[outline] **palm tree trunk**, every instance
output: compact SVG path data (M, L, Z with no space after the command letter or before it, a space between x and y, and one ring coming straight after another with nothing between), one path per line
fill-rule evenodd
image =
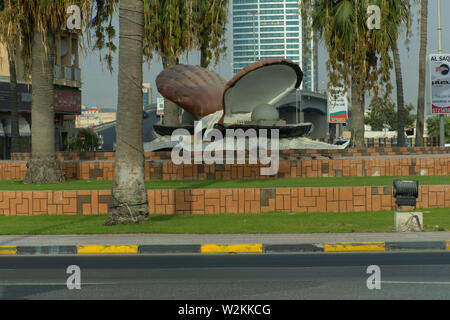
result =
M200 50L201 57L200 66L204 68L208 68L208 67L210 63L208 55L208 47L204 44L202 44Z
M175 126L179 125L179 119L180 113L179 106L167 99L165 99L164 113L163 124L167 126ZM162 59L163 63L163 68L165 69L174 64L170 63L169 59L167 57L163 57Z
M148 207L147 192L145 183L144 158L142 131L142 123L143 119L142 106L143 56L144 8L142 0L121 0L119 10L120 22L119 68L118 85L119 91L118 95L117 126L117 146L115 158L115 175L112 193L112 206L109 211L109 216L104 225L112 225L134 223L148 221Z
M424 146L424 124L425 102L425 92L426 70L426 62L427 40L428 18L428 0L421 0L421 28L420 41L419 64L419 89L418 96L417 113L416 136L416 146L420 147Z
M397 146L401 147L405 147L405 117L404 100L403 81L401 63L400 57L398 49L397 43L394 43L392 50L393 50L394 62L396 76L397 98L397 107L398 105L397 114Z
M36 29L33 36L32 55L32 125L31 129L32 143L32 156L27 165L27 169L25 183L36 183L40 184L65 181L60 161L56 160L55 153L55 126L54 121L55 117L54 106L54 82L55 44L54 35L48 31L45 37L45 45L41 34Z
M365 145L364 135L365 135L364 119L365 103L365 99L364 95L361 96L359 87L357 81L353 79L352 82L352 93L351 125L352 147L359 149L363 149Z
M16 153L21 152L20 147L19 117L18 108L18 103L17 80L16 67L15 52L15 48L8 48L8 56L10 75L10 85L11 107L11 144L12 148L11 152Z

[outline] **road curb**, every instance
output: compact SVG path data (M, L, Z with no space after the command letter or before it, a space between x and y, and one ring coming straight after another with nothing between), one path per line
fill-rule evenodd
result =
M197 254L201 253L201 245L143 245L139 247L139 254L193 254Z
M402 242L386 242L386 251L392 251L413 250L447 250L447 241L426 241L408 242L404 241Z
M264 253L288 253L309 252L324 252L324 248L323 244L264 244L263 247Z
M75 246L18 246L17 249L17 255L73 255L77 254L77 247Z
M419 251L429 250L438 251L450 251L450 241L388 241L386 242L352 242L322 243L284 244L205 244L169 245L78 245L50 246L0 246L0 256L3 255L128 255L151 254L200 254L204 255L213 254L256 254L291 253L340 253L365 252Z
M349 242L345 243L324 243L324 252L360 252L385 251L386 247L386 242Z

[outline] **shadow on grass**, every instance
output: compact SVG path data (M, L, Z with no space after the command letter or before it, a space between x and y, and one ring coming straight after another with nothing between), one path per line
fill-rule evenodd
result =
M48 232L55 229L56 233L58 229L61 229L68 226L73 226L77 224L85 224L83 223L90 221L88 220L92 220L93 216L78 216L80 220L73 221L69 221L62 223L58 223L49 225L45 227L31 231L33 235L37 235L41 234L45 235L46 234L52 234ZM95 216L98 217L102 217L100 216ZM106 218L105 216L105 220L106 222Z
M27 230L24 232L17 232L18 236L8 240L0 242L0 245L7 245L10 243L14 243L19 240L23 240L28 238L32 236L41 235L53 235L70 234L63 232L58 232L57 229L64 229L65 227L72 226L75 224L85 223L90 217L84 217L79 220L75 221L68 219L71 217L66 217L68 221L64 222L47 222L45 227L36 228ZM10 235L14 236L14 234L1 234L4 235ZM76 232L72 232L72 234L81 234ZM36 217L42 217L41 215ZM60 218L64 218L62 215ZM49 215L45 217L50 217Z

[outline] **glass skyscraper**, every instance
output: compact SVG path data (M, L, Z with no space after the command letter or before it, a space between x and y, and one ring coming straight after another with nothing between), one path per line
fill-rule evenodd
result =
M303 53L308 50L302 50L306 44L299 7L299 0L232 0L233 22L233 68L234 74L238 73L242 68L254 62L262 59L281 58L292 60L300 65L304 73L303 90L312 91L318 91L317 66L317 49L314 42L310 40L310 58Z

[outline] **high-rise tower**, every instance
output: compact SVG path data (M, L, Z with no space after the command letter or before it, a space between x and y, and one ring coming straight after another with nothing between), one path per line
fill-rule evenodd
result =
M318 91L317 47L314 41L307 41L303 31L299 0L232 0L233 22L233 68L234 74L238 73L242 68L254 62L262 59L281 58L292 60L300 65L304 73L304 78L302 89L308 91ZM311 47L306 51L306 45Z

